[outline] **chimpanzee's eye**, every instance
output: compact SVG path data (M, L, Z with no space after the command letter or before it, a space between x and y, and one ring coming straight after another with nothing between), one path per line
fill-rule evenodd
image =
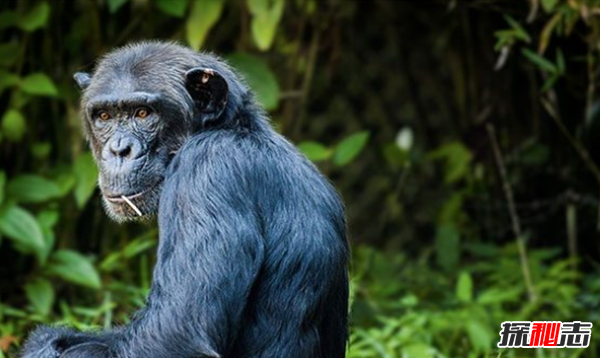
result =
M108 112L104 111L100 111L97 116L97 118L103 121L106 121L110 119L111 117L111 116Z
M150 113L150 110L147 108L140 108L136 110L135 117L142 119L146 118Z

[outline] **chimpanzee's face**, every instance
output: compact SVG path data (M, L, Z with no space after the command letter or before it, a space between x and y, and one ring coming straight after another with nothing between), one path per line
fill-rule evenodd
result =
M84 91L82 106L85 131L99 169L99 184L108 214L117 221L123 221L154 216L158 211L158 203L167 168L181 146L197 131L222 122L228 102L229 86L223 75L213 69L217 67L231 75L228 70L210 57L204 57L190 50L175 46L148 45L142 53L130 46L106 56L99 64L93 76L83 73L76 73L74 79Z
M99 184L107 210L112 217L122 221L130 218L151 216L157 212L158 202L165 171L176 148L169 148L162 142L160 134L165 125L162 118L161 95L142 91L133 91L124 93L115 92L96 95L88 101L85 111L90 140L99 168Z

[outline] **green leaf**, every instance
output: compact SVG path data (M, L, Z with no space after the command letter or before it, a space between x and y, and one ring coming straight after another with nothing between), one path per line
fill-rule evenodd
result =
M514 32L513 33L515 37L528 43L531 41L531 38L527 32L520 24L520 23L510 16L509 15L505 15L504 17L508 24L510 25Z
M466 324L466 328L467 334L472 345L476 351L481 352L489 352L493 341L493 338L497 336L497 333L492 332L489 328L489 326L475 319L470 319Z
M558 69L555 64L534 52L526 48L522 48L522 54L540 69L540 70L545 71L552 73L557 73Z
M57 276L67 281L83 286L96 289L101 288L101 282L98 273L92 264L89 259L77 252L69 250L58 250L52 254L50 261L47 267L47 272Z
M551 13L554 9L557 4L558 4L558 0L541 0L541 4L543 9L546 13Z
M185 15L185 12L187 8L188 2L187 0L154 0L157 7L166 14L181 18ZM197 2L199 1L194 1Z
M45 264L54 246L55 240L55 235L53 229L57 222L60 216L57 210L48 209L40 212L36 217L42 231L45 243L45 250L38 253L38 257L41 263Z
M457 141L453 141L445 144L429 154L430 159L443 159L445 162L445 181L448 183L454 183L464 178L469 172L471 168L470 166L472 158L472 155L468 148L462 143Z
M31 149L31 154L37 159L46 159L50 153L52 148L52 147L51 143L47 142L39 142L32 145L30 151Z
M31 32L44 27L47 23L50 16L50 6L45 2L39 3L25 15L21 17L17 24L23 31Z
M204 42L209 31L220 17L223 9L223 0L206 0L202 1L193 1L192 4L191 11L186 24L186 35L188 43L193 49L200 49Z
M312 161L322 161L330 158L332 153L333 152L322 144L317 142L308 141L298 144L298 148L306 157Z
M37 253L42 252L45 248L45 243L41 229L37 221L29 212L18 206L14 205L10 205L0 209L0 232L5 235L24 248L29 252L33 252Z
M463 270L459 276L456 286L456 296L459 301L464 302L471 302L473 297L473 284L472 279L469 273Z
M460 237L454 225L449 224L445 225L442 225L437 228L435 244L437 264L442 268L447 271L454 269L457 265L460 257Z
M34 307L35 311L43 316L47 316L50 312L55 299L55 293L51 283L44 279L37 279L30 283L26 284L24 288L27 297L32 306Z
M11 179L7 186L8 195L13 198L18 202L29 203L34 203L43 202L53 198L59 197L61 194L59 187L53 182L40 176L30 175L22 175Z
M431 358L435 357L435 349L424 343L413 343L408 345L402 349L402 358Z
M277 27L282 15L284 7L284 0L247 0L248 7L253 17L251 26L253 38L258 48L263 51L268 50L272 45L276 32Z
M26 123L25 119L22 115L18 110L10 109L4 113L2 120L1 127L3 133L7 140L15 142L21 141L26 131Z
M15 64L21 53L18 44L14 43L6 43L4 44L0 44L0 65L2 66L9 67Z
M0 70L0 93L4 91L5 89L18 85L20 82L20 77L12 73L5 71Z
M130 0L108 0L107 2L110 14L111 13L115 13L125 4Z
M258 100L266 110L272 110L276 109L279 103L279 86L276 77L265 62L261 59L252 55L244 53L234 53L227 58L228 62L237 70L241 73L250 87L255 93Z
M80 155L74 163L74 174L76 178L76 184L74 193L78 207L83 208L93 193L96 186L98 174L98 170L91 153L87 152L87 153Z
M354 158L358 156L363 149L367 142L369 138L370 134L368 131L362 131L349 136L339 143L336 147L333 156L333 162L339 166L343 166L351 162Z
M58 93L58 91L52 80L44 73L33 73L24 78L21 84L21 90L29 94L35 95L48 96L56 96Z

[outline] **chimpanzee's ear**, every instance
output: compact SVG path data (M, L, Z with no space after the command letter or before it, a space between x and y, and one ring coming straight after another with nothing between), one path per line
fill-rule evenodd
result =
M82 90L86 89L89 85L91 80L91 78L89 74L84 72L76 72L73 76L73 78L77 84L80 89Z
M219 118L226 106L229 96L229 87L225 79L217 72L211 69L201 68L194 68L186 72L185 77L185 85L195 104L201 116L202 125L212 120Z

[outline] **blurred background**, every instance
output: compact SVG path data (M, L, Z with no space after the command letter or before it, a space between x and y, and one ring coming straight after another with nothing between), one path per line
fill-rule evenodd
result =
M84 329L108 327L128 322L128 315L142 305L149 287L157 239L155 224L118 225L109 221L102 209L96 185L96 169L83 137L78 112L79 94L71 78L74 71L93 70L95 60L110 49L141 39L167 39L221 55L242 73L272 117L274 126L298 146L337 185L346 202L353 251L350 358L367 357L600 357L600 335L596 331L588 349L496 349L501 322L508 320L582 320L600 326L600 136L600 0L579 0L360 1L350 0L1 0L0 5L0 357L13 357L30 329L41 323L61 323Z

